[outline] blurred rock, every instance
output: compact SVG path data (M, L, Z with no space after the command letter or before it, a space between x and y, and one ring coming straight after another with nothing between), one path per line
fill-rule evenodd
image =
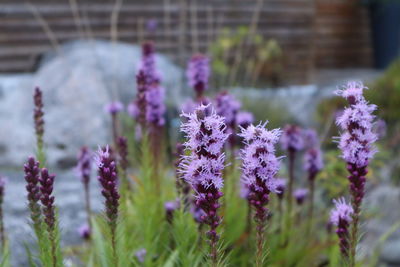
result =
M364 205L367 208L364 213L371 214L374 216L368 219L362 228L362 232L364 235L361 243L362 253L368 256L372 255L377 249L380 249L379 254L380 254L379 259L383 266L400 266L400 230L399 228L389 235L387 239L380 243L380 238L388 233L389 230L396 224L400 223L400 210L398 206L400 202L400 188L389 184L383 184L372 189L367 193Z
M114 100L120 100L126 105L134 98L136 87L135 75L139 63L141 52L139 47L121 43L114 43L103 41L75 41L60 48L58 54L51 53L45 56L38 71L32 75L16 76L0 78L0 123L5 131L0 132L0 165L9 165L18 166L25 160L28 155L34 154L34 143L32 115L33 102L32 95L34 86L38 86L43 90L45 107L45 142L47 146L48 164L66 168L72 164L71 159L75 158L78 148L84 144L93 147L107 143L110 139L110 118L103 110L104 105ZM183 95L181 89L182 71L163 55L156 56L157 66L163 75L162 80L167 92L167 101L172 104L178 103Z

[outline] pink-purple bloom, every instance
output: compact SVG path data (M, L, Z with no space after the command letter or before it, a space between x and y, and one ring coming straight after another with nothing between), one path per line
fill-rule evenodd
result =
M201 98L204 92L208 87L208 82L210 74L209 58L207 56L200 54L195 54L191 59L188 64L187 72L186 73L189 85L191 87L195 90L198 98Z
M254 122L254 117L252 113L244 111L239 111L236 115L236 121L237 125L243 128L247 128L248 126Z
M304 204L303 203L304 201L307 197L309 193L309 190L305 188L299 188L294 191L293 195L298 205Z
M225 130L226 127L223 118L219 116L212 110L210 114L207 113L208 106L201 105L194 113L182 115L188 120L182 124L181 129L186 135L187 141L184 145L187 150L191 151L191 155L183 156L180 166L184 178L192 187L196 195L196 207L204 211L204 215L201 218L202 223L209 225L210 229L207 233L208 238L210 239L211 251L210 255L212 262L216 264L217 260L217 243L219 236L216 231L221 219L216 212L220 206L219 201L223 194L221 190L223 186L222 172L224 168L225 154L221 152L229 135Z
M281 138L281 143L282 149L290 151L298 151L304 148L303 130L298 126L294 125L287 125L284 129Z
M118 113L122 111L124 108L123 104L121 102L117 101L114 101L110 103L106 105L105 104L104 110L109 113L113 115Z
M78 228L78 230L79 236L83 239L87 240L90 239L91 234L91 230L89 225L88 224L84 224L82 225Z
M347 204L344 198L337 199L339 200L334 200L335 208L331 211L330 216L330 223L336 226L337 228L336 232L338 236L339 240L339 244L341 252L344 257L348 257L350 244L349 237L350 237L349 232L349 226L353 219L354 212L353 207L349 204Z

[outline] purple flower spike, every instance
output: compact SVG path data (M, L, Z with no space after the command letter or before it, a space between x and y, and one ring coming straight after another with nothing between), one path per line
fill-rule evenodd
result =
M322 169L323 168L322 153L318 146L307 150L304 155L304 168L308 173L308 177L310 180L314 180L316 176Z
M149 86L158 85L160 82L160 75L157 71L156 69L155 52L154 44L151 42L146 42L142 44L142 58L140 63L139 70L143 72L146 78L146 84Z
M125 171L127 170L129 162L128 161L128 142L126 137L120 136L117 140L117 145L119 157L119 163L122 170Z
M252 113L244 111L241 111L237 113L236 117L236 121L237 125L243 128L247 128L248 126L254 122L254 117Z
M114 101L106 105L104 108L105 111L113 115L118 113L122 111L123 109L124 108L122 103L118 101Z
M230 94L226 91L223 91L216 96L216 110L217 114L225 118L225 124L230 127L235 126L236 124L236 117L239 110L241 106L241 103Z
M298 205L302 205L307 197L309 193L309 190L304 188L300 188L300 189L295 190L293 194L296 201Z
M43 210L44 220L48 227L49 231L50 232L54 230L55 228L55 211L54 200L55 200L54 196L52 196L55 177L55 175L53 174L49 174L47 169L43 168L41 171L41 175L39 180L40 184L41 198L40 198L43 208Z
M282 149L295 152L300 150L303 149L304 145L303 133L301 128L295 125L288 125L284 128L283 133L281 139L281 143Z
M146 107L147 109L146 93L148 89L148 86L146 82L146 76L144 72L140 70L136 77L137 83L137 93L135 105L137 111L138 111L137 115L137 119L142 128L146 125Z
M192 187L196 195L196 206L204 211L205 215L202 218L202 223L209 225L210 229L207 234L210 241L211 249L210 257L213 263L217 264L217 243L219 236L216 231L220 223L221 219L216 212L220 206L219 201L223 194L221 190L223 186L222 172L224 168L225 155L221 151L229 135L225 130L226 128L223 117L218 116L212 109L210 114L206 114L209 107L202 105L196 109L195 113L181 115L187 118L187 122L182 124L181 129L189 140L184 144L186 149L191 151L191 155L187 156L183 156L180 166L184 178Z
M43 106L43 102L42 91L38 88L40 87L36 87L34 93L34 122L37 141L38 149L41 149L43 145L44 124L44 120L43 115L44 117Z
M89 225L87 224L85 224L80 227L79 226L78 232L81 238L87 240L89 240L91 236L91 230Z
M194 88L198 99L201 99L205 90L208 88L208 82L210 74L209 58L201 54L197 54L192 57L188 64L187 72L186 73L188 81L190 87Z
M83 146L80 151L78 155L78 163L76 167L76 170L80 178L84 184L88 184L90 182L91 166L92 156L90 151L88 147L84 146Z
M348 101L349 105L337 119L336 122L342 131L339 143L339 147L342 152L342 158L347 162L347 169L350 174L348 178L350 182L350 191L352 198L352 207L354 212L353 221L353 227L351 239L350 249L352 264L354 262L356 251L356 247L358 240L358 231L359 215L361 211L361 206L364 195L365 182L368 171L367 167L369 162L377 151L372 144L377 140L377 136L372 130L372 128L375 117L372 113L376 110L376 106L368 103L363 96L363 90L367 88L360 82L348 82L342 89L337 91L337 95L344 97Z
M30 216L36 232L37 232L40 226L41 222L41 209L39 201L41 196L39 184L39 175L40 171L39 166L39 162L34 159L33 157L29 157L27 162L24 166L25 180L27 182L26 189L28 193L27 197L28 201L28 204L30 212Z
M354 212L354 211L351 205L347 204L344 198L342 198L333 201L335 208L331 211L330 216L330 223L336 226L337 228L336 232L339 238L339 244L341 252L345 259L349 257L350 240L349 239L350 236L349 233L350 222L351 224Z
M149 88L148 89L146 93L146 120L149 124L156 126L162 126L166 123L165 122L164 116L166 109L164 102L165 96L165 89L158 85L156 85Z
M105 149L99 148L97 154L96 161L98 168L98 179L102 188L101 192L105 200L105 212L107 219L107 221L113 231L115 231L116 224L118 216L119 200L120 196L117 190L117 173L116 164L114 160L111 156L108 145Z
M279 129L268 130L264 128L268 122L256 126L251 125L246 128L241 128L241 134L239 134L244 140L245 147L241 150L242 168L242 176L241 180L245 187L249 190L247 198L250 204L255 210L254 218L257 225L257 243L256 266L263 266L263 251L265 230L264 230L268 214L266 206L269 201L269 196L270 192L279 192L277 188L277 182L275 178L280 166L280 159L275 156L275 145L279 140L281 132Z

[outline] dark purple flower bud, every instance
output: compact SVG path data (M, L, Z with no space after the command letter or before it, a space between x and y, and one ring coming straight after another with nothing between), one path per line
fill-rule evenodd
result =
M39 166L39 162L34 159L33 157L29 157L27 162L24 166L25 180L27 182L26 189L28 193L27 195L29 210L30 208L30 216L33 223L36 231L40 225L41 221L41 210L39 202L41 196L39 184L39 175L40 171Z
M301 128L295 125L288 125L284 128L283 133L281 139L281 143L282 149L295 152L300 150L304 148L304 144L303 133Z
M43 116L44 116L43 106L42 91L38 88L40 87L36 87L34 93L34 122L37 141L38 149L39 147L40 150L43 145L44 124L44 120Z
M49 232L50 232L54 231L55 227L56 218L55 217L55 208L54 201L55 199L53 195L52 196L55 177L55 175L53 174L49 174L47 169L43 168L41 171L41 175L39 179L40 184L41 198L40 198L43 208L43 210L44 220L48 228Z
M98 167L98 179L100 183L102 189L101 193L105 199L105 213L107 221L111 228L112 234L115 234L117 220L118 216L119 200L120 197L117 188L117 170L115 161L112 156L107 145L105 149L99 148L96 159L96 163Z
M83 225L79 227L78 232L80 236L82 239L89 240L91 236L91 230L89 225L87 224L83 224Z
M189 84L189 86L193 88L196 92L198 99L202 97L204 92L208 87L208 82L210 74L209 58L201 54L197 54L192 57L188 64L187 72L186 73Z
M119 138L118 136L117 142L119 158L119 163L122 170L126 171L126 168L127 170L129 164L128 159L128 145L127 140L125 137L121 136Z
M108 113L112 114L112 115L116 114L120 112L124 109L124 107L122 103L118 101L115 101L110 103L106 105L105 104L104 110Z
M304 188L301 188L294 191L293 195L298 205L302 205L307 197L309 193L309 190Z

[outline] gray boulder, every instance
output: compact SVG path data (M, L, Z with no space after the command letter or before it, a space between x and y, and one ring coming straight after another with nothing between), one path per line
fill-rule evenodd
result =
M32 95L34 86L38 86L43 90L45 106L45 120L46 124L45 141L47 145L48 161L49 165L64 165L73 161L80 146L87 145L93 147L107 143L110 139L110 117L104 113L104 105L114 100L119 100L126 105L134 98L136 90L135 76L141 55L140 47L119 43L113 43L105 41L75 41L62 47L57 55L46 56L36 74L25 76L0 77L0 122L4 130L0 134L0 165L19 165L25 160L27 156L34 153L34 137L32 117ZM163 75L162 80L167 92L167 102L174 104L179 102L183 94L181 90L182 71L168 59L164 56L157 54L156 59L159 70Z

